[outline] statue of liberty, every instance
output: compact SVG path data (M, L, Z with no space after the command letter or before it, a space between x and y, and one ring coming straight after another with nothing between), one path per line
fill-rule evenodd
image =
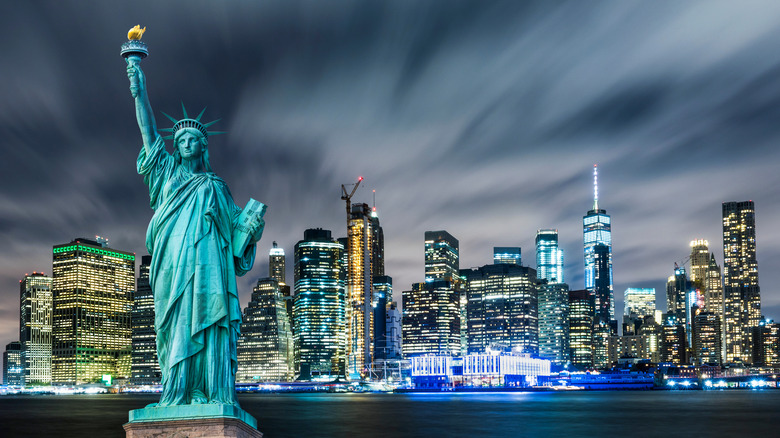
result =
M162 377L163 389L158 407L209 403L238 406L235 390L237 359L236 347L241 315L236 279L250 270L254 262L256 243L260 238L264 227L263 208L249 208L263 205L252 200L244 211L235 204L226 183L213 172L209 162L207 129L212 123L204 124L200 120L204 112L191 119L182 105L184 118L177 121L166 114L175 124L169 130L173 141L173 153L168 153L158 131L148 96L145 75L140 67L140 56L126 56L127 70L143 144L137 160L137 169L149 188L150 204L154 213L147 230L146 247L151 255L150 282L154 295L156 318L157 348Z

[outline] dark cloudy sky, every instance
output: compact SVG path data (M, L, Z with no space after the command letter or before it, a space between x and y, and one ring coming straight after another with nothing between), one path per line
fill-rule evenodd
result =
M780 192L780 2L705 1L615 2L356 1L6 2L0 15L3 32L0 66L0 344L18 339L18 281L27 271L51 272L51 247L77 237L106 236L114 247L144 255L145 230L152 213L146 188L134 168L141 141L120 48L130 26L146 25L150 56L142 62L160 127L169 126L160 110L179 117L181 100L193 113L207 106L205 120L223 118L213 129L229 131L209 143L213 169L227 181L239 206L251 196L268 204L267 225L254 270L238 282L245 303L257 278L267 275L267 253L274 239L288 252L288 280L292 280L292 249L307 227L324 227L338 237L347 234L340 185L366 177L354 200L370 203L373 188L386 238L387 273L394 278L395 296L423 277L423 231L446 229L460 240L461 268L491 263L492 246L522 246L525 265L535 266L534 237L538 228L558 228L565 252L566 280L574 288L583 288L582 217L592 205L591 165L600 167L600 203L613 217L615 291L620 312L625 287L656 287L661 308L665 282L676 261L684 261L692 238L705 238L722 265L721 202L752 199L756 202L758 259L764 314L780 320Z

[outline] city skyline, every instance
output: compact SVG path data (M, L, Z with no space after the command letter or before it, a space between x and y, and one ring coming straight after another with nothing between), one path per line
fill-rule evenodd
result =
M143 62L158 110L176 112L181 102L203 108L229 135L214 138L210 145L213 168L234 188L235 203L242 205L251 196L269 205L265 235L259 246L256 267L238 282L241 305L245 306L257 281L268 272L267 254L274 239L289 257L305 228L332 229L334 239L347 235L339 186L366 177L352 201L370 203L373 188L385 237L386 274L393 277L395 300L424 276L423 232L444 229L459 239L461 268L489 265L494 245L523 247L525 266L534 267L534 239L537 229L558 228L560 245L566 254L564 273L572 291L584 288L581 218L592 205L591 166L599 163L599 203L613 218L614 288L653 287L660 296L675 262L686 260L692 239L707 239L718 265L723 266L721 204L728 201L755 200L758 267L761 272L761 308L766 317L780 319L780 296L772 286L780 281L780 232L771 227L780 217L779 177L776 172L780 91L775 79L780 69L780 14L767 11L773 4L696 3L651 5L615 3L531 5L430 2L424 6L341 3L341 8L310 3L200 6L138 2L131 5L11 5L0 23L21 42L5 49L0 67L0 138L5 158L0 165L0 344L18 340L18 281L33 270L51 275L51 246L82 237L106 236L114 249L145 255L144 233L151 214L143 183L133 168L140 144L119 49L127 28L139 23L148 27L149 58ZM616 314L622 313L622 299L617 292ZM169 127L158 112L159 127ZM188 75L173 75L184 66Z

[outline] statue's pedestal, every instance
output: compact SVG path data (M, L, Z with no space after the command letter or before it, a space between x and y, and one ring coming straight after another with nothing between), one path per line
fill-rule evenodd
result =
M256 438L261 438L262 434L257 429L256 419L238 407L228 405L208 404L186 405L163 407L151 407L129 411L129 422L124 425L127 438Z

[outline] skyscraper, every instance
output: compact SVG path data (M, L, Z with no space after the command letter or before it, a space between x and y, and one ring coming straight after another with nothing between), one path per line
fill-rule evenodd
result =
M710 252L708 246L708 241L703 239L696 239L690 242L691 251L690 258L690 263L691 267L690 272L690 280L695 288L699 289L703 294L706 289L706 273L709 267Z
M583 218L584 253L585 267L585 287L594 297L597 315L603 314L602 309L608 309L608 324L617 325L610 322L615 319L612 264L611 218L604 209L600 209L598 201L597 166L594 164L594 199L593 208ZM597 258L605 258L602 265L597 265ZM607 271L598 275L600 266ZM604 248L596 248L601 245Z
M752 200L742 202L724 202L722 206L723 218L724 280L726 362L737 362L750 363L752 359L752 328L758 326L761 320L760 293L756 255L755 207Z
M710 253L709 265L705 275L705 310L718 316L721 325L720 330L722 338L721 341L721 362L726 357L725 350L726 343L725 340L725 323L724 304L723 285L720 266L716 264L714 253Z
M638 334L641 327L647 317L652 317L656 309L655 302L655 288L627 288L624 293L624 315L623 334Z
M655 300L655 288L627 288L624 293L624 315L635 315L640 317L653 316L656 309Z
M722 338L720 318L712 312L699 312L693 317L692 330L692 337L693 357L691 362L695 365L710 364L721 364L721 359L722 347L721 342Z
M572 365L581 369L589 369L593 367L594 363L594 350L593 346L594 330L594 296L587 290L576 290L569 292L569 328L570 358Z
M425 231L425 281L445 280L452 281L458 279L459 263L459 241L446 231L441 230L439 231Z
M538 292L538 318L539 340L539 357L559 365L563 365L569 361L570 354L569 337L569 286L564 283L542 283L537 286Z
M131 368L132 382L137 385L153 385L161 383L161 374L157 354L156 343L154 297L149 280L149 270L152 256L144 255L141 260L135 291L133 295L132 313L131 317L132 325L132 345Z
M375 359L387 359L388 343L388 337L386 320L387 314L387 306L392 300L392 278L384 275L373 276L374 301L373 306L374 340L374 345Z
M7 386L20 386L24 385L24 368L22 358L21 343L17 340L6 345L5 351L3 353L3 383Z
M687 350L688 346L684 321L672 314L667 314L663 324L660 329L660 358L661 362L677 364L682 364L687 363Z
M372 258L371 265L373 277L385 275L384 254L384 234L379 219L375 204L372 208L370 216L371 226L373 232L371 241L372 251L371 249Z
M52 331L53 305L52 300L52 278L40 273L35 272L25 276L20 282L20 335L21 357L23 372L22 380L25 385L51 385Z
M467 296L467 340L469 353L485 353L488 349L498 351L516 351L535 355L539 352L538 323L538 300L536 286L536 270L531 268L506 264L495 264L473 269L460 270Z
M372 285L373 273L372 265L375 239L372 219L370 210L367 204L352 204L350 218L348 224L348 264L346 284L347 290L347 343L346 350L349 375L356 376L366 371L373 359L373 318L372 305L374 297Z
M493 247L493 256L494 264L511 264L522 265L521 251L521 247Z
M53 384L82 384L99 382L105 374L115 378L130 378L132 328L131 323L132 295L135 283L135 254L108 248L106 240L100 242L79 238L65 244L53 246L53 323L52 378Z
M281 285L286 285L286 263L285 254L283 248L278 247L277 242L273 241L271 250L269 252L269 277L276 280Z
M437 280L413 284L411 290L402 292L402 308L403 313L402 324L402 343L403 355L407 357L426 354L447 355L457 355L460 351L460 316L459 307L460 293L455 287L453 282L445 280Z
M548 283L564 283L563 264L563 250L558 247L558 231L554 229L541 229L537 231L536 240L536 251L537 275L540 280L547 280Z
M704 312L712 313L717 316L721 324L723 323L723 291L720 270L714 259L714 254L711 253L708 246L708 241L703 239L697 239L690 242L691 251L690 260L691 265L690 274L690 280L694 289L698 290L701 295L704 304L701 310ZM723 329L719 331L723 334Z
M780 323L775 323L771 320L762 320L757 327L753 327L753 366L776 367L780 366Z
M329 230L317 229L309 229L304 232L304 238L295 245L294 255L295 263L295 292L293 314L294 322L295 364L302 376L314 374L323 375L345 376L346 325L345 316L346 303L342 262L343 245L334 241Z
M688 292L692 290L691 282L688 280L687 273L684 267L680 267L675 262L674 269L674 275L668 277L666 290L667 304L667 313L676 316L680 321L684 321L686 317L686 304Z
M273 278L260 278L252 293L251 299L244 311L240 337L237 344L238 364L236 380L241 382L288 381L294 377L294 343L285 302L277 280Z

